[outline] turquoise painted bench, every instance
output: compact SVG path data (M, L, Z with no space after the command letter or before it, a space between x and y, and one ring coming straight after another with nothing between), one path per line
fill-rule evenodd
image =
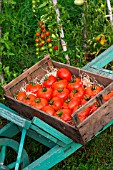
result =
M82 145L78 143L73 142L72 140L46 123L36 117L34 117L32 121L27 120L19 116L18 117L18 113L1 103L0 104L0 116L10 121L9 122L9 123L3 127L0 131L0 149L1 147L0 156L0 170L5 169L13 169L17 170L20 168L23 170L47 170L51 168L55 165L63 160L69 156L81 147L82 147ZM109 77L113 78L113 75L111 71L103 69L103 67L107 64L112 60L113 60L113 46L112 46L96 58L91 62L86 65L83 69L86 70ZM33 139L50 148L50 150L42 156L33 162L31 163L29 162L29 158L26 152L23 147L24 147L25 137L26 135ZM4 165L4 163L6 155L6 149L7 147L11 147L13 149L17 152L17 158L15 161L8 165ZM21 132L21 136L20 143L16 142L12 138L19 133L20 132ZM101 133L104 130L113 124L112 120L110 123L106 125L103 129L96 134L97 135Z

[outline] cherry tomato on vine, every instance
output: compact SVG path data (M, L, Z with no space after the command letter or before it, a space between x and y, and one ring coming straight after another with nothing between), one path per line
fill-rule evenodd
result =
M48 46L50 49L52 47L52 43L49 43Z
M60 79L64 79L68 81L71 81L72 77L72 75L70 71L66 68L59 68L57 72L57 77L62 78Z
M48 43L49 43L53 40L50 38L49 38L45 41Z
M41 39L45 39L45 34L42 33L40 36Z
M50 32L48 30L45 34L47 37L50 36Z
M58 46L54 46L53 50L54 48L54 50L58 50Z
M38 26L42 26L44 24L41 20L39 23L38 21Z
M40 32L37 32L36 35L36 37L39 37L40 36Z

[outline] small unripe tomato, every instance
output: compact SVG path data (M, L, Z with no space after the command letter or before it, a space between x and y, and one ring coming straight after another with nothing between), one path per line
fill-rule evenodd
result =
M53 51L52 47L51 49L50 47L49 52L52 53Z
M53 40L50 38L49 38L45 41L49 43Z
M50 44L49 42L48 47L51 48L52 46L51 42Z
M40 51L44 51L45 49L45 47L41 47L40 50Z

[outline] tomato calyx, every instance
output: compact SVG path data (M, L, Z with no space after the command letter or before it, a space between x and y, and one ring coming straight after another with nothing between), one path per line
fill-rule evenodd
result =
M59 110L59 113L55 114L59 117L61 117L63 113L62 109L60 112Z
M50 105L53 105L54 104L54 100L52 98L49 102Z
M35 103L40 103L41 101L41 99L39 98L35 100Z
M59 93L63 92L64 89L59 89L57 90Z
M75 94L79 91L76 89L75 89L73 90L73 94Z
M47 90L46 86L45 88L44 86L42 89L43 92L46 92Z

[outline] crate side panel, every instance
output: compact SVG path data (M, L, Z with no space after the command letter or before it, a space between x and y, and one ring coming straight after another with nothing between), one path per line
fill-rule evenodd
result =
M80 134L78 129L73 126L70 125L56 118L55 117L48 114L46 114L46 113L34 108L27 105L21 102L17 101L10 97L6 96L6 100L8 104L10 107L11 108L17 111L20 115L20 116L24 117L28 119L32 119L34 116L37 117L47 123L61 132L70 138L74 141L78 143L85 144L83 140L82 141L82 136Z
M79 130L84 141L86 142L90 139L98 132L107 124L112 120L113 120L113 99L112 97L109 101L104 104L93 114L88 117L83 123L79 125Z

